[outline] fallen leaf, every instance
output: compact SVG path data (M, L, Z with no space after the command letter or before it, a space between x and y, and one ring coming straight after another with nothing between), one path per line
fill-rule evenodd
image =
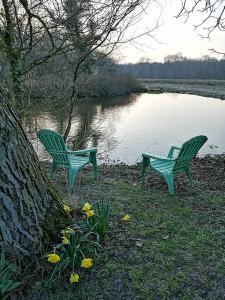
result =
M135 242L135 245L138 247L142 247L143 246L143 242L139 240Z

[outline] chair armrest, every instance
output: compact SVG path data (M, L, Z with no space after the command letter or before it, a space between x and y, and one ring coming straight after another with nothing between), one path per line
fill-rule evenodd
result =
M91 148L89 149L78 150L76 151L67 150L67 153L76 155L90 153L97 152L97 148Z
M143 158L147 157L145 158L151 158L163 161L172 161L176 160L171 158L165 157L163 157L151 154L143 153L142 156Z
M172 146L169 152L167 157L171 159L173 158L174 151L176 150L180 150L182 148L177 146Z

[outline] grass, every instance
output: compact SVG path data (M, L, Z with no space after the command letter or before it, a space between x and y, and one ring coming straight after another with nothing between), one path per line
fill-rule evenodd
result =
M154 92L162 93L167 92L182 93L191 94L222 99L225 100L225 80L200 80L178 79L139 79L139 81L144 88L149 92Z
M184 176L176 176L176 196L172 197L167 193L165 181L149 170L144 188L142 188L139 182L140 165L134 166L119 165L115 166L103 166L99 168L100 173L98 181L94 181L90 170L81 172L77 182L77 190L73 197L68 197L65 182L65 177L59 173L54 182L62 191L72 205L78 206L82 201L103 200L109 201L111 205L110 218L110 228L99 257L94 263L94 268L81 274L83 278L78 285L71 286L68 281L69 275L65 275L53 284L48 283L45 278L37 281L24 299L110 299L144 299L223 299L225 292L225 195L224 156L213 158L208 157L201 159L196 159L192 166L194 183L192 189ZM132 217L127 223L120 220L126 212Z

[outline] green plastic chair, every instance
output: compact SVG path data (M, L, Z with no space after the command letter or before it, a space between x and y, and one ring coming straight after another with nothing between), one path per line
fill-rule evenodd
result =
M197 136L192 138L186 142L180 147L172 146L167 156L168 157L162 157L150 154L143 153L142 155L143 159L142 164L142 170L141 174L142 180L142 185L144 182L145 171L146 167L150 167L160 175L163 176L167 183L169 192L172 195L174 195L174 173L181 170L185 173L189 180L192 185L192 178L189 165L191 160L195 157L200 149L208 139L206 136ZM175 150L179 152L176 158L174 158L174 154Z
M39 131L37 135L40 140L43 144L45 148L52 158L53 160L50 172L50 178L52 179L58 166L68 169L68 173L69 187L71 191L73 191L76 177L78 171L86 165L90 163L93 164L93 170L96 179L97 177L97 166L96 157L97 149L95 148L88 149L75 151L71 151L64 142L63 137L59 134L51 130L45 129ZM89 156L82 156L89 153Z

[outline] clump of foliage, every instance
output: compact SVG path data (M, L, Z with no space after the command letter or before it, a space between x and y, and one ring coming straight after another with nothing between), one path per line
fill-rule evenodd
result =
M98 201L93 204L93 211L94 213L92 217L90 218L88 218L88 223L91 229L92 230L99 235L100 238L103 238L105 235L108 229L109 223L109 214L110 204L106 201Z
M79 96L86 97L113 97L118 96L129 95L133 93L143 91L143 87L135 77L128 74L121 74L114 72L102 72L99 74L94 76L90 76L87 80L85 84L85 88L81 89Z
M93 260L97 255L98 251L101 247L99 243L100 239L105 236L109 225L109 211L110 205L104 201L94 202L93 206L86 202L83 206L82 211L85 218L68 227L61 231L61 242L55 246L52 253L47 254L48 260L51 263L55 265L50 280L54 279L56 275L60 276L63 271L68 269L72 271L70 277L70 282L74 283L79 281L79 274L75 273L80 268L87 269L93 266ZM71 210L69 206L64 205L64 210L69 213Z
M0 299L6 299L9 297L9 293L18 287L20 284L19 282L15 282L13 278L13 275L16 273L17 269L15 263L9 262L6 258L5 251L3 250L1 251L0 264Z
M74 227L69 227L61 231L62 235L62 242L55 246L53 253L48 254L48 262L55 264L55 266L51 276L51 280L56 274L60 275L60 273L66 269L72 269L72 273L73 271L81 266L84 259L91 257L95 257L100 246L96 241L95 233L91 231L87 232L78 226Z

